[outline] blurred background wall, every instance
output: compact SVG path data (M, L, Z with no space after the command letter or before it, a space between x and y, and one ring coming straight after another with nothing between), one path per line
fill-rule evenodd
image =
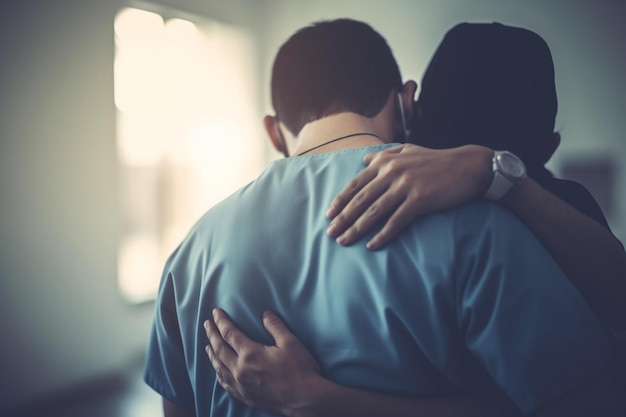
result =
M121 8L142 4L120 0L4 0L0 7L0 326L0 414L139 363L149 334L153 303L130 305L120 295L117 285L117 249L120 237L118 163L116 153L116 116L113 98L114 18ZM279 45L297 28L322 18L351 17L368 22L389 40L405 77L419 81L431 55L447 29L460 21L495 21L530 28L543 36L551 47L555 62L559 100L558 128L564 140L550 167L556 172L582 176L606 210L613 231L623 242L626 237L626 117L626 96L625 1L558 0L548 1L480 0L318 0L314 1L260 0L160 0L152 3L246 28L254 35L258 78L257 91L259 141L263 138L261 116L270 110L268 94L269 67ZM268 149L265 157L268 161L278 156Z

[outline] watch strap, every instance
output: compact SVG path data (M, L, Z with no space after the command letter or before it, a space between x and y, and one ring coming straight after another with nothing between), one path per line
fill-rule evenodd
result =
M513 187L514 183L509 179L499 172L495 166L494 168L494 175L491 183L484 195L484 198L491 201L498 201Z

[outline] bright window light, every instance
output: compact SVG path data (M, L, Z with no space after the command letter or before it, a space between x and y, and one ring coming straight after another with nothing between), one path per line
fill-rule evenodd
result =
M125 8L118 13L114 21L116 49L114 67L115 86L114 97L117 110L117 145L120 168L122 206L124 223L118 258L118 281L123 296L131 302L140 302L154 298L165 261L202 213L228 195L257 176L265 164L260 118L257 109L254 51L252 38L246 31L219 23L175 18L166 20L159 14L134 8Z

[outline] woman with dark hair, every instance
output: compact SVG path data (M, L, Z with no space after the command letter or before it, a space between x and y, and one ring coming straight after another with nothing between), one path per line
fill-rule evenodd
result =
M450 150L467 145L478 145L494 150L508 150L521 159L530 178L562 200L608 228L608 224L595 200L579 183L557 179L544 167L560 144L560 134L554 131L557 108L557 101L552 58L548 46L540 36L528 30L499 24L472 24L464 23L456 26L447 33L425 72L408 142L428 148ZM381 178L380 172L372 181L363 181L383 164L367 168L359 181L359 187L349 190L354 194L359 191L368 192L368 202L373 202L374 197L392 197L376 189L376 193L371 192ZM344 207L336 204L331 215L345 207L344 214L334 221L338 232L343 232L351 221L343 221L346 216L351 220L361 213L348 204ZM414 152L416 158L427 150L407 146L390 150L388 154ZM454 179L465 185L476 175L470 171ZM398 183L396 175L386 175L387 185ZM456 190L441 186L441 193L453 194ZM347 201L348 192L340 193L339 201ZM410 184L412 189L420 189L423 184ZM380 155L373 154L368 157L368 163ZM442 167L449 168L442 157ZM434 152L435 158L445 153ZM491 169L485 169L485 174L492 174ZM350 236L346 244L355 240Z
M375 250L385 245L416 217L456 206L474 198L484 197L497 202L521 219L543 244L615 338L617 348L623 350L623 339L626 332L626 255L620 243L611 233L602 212L591 195L580 184L555 178L544 166L559 145L560 135L554 131L557 103L552 59L548 47L541 37L529 30L495 24L459 24L449 31L435 53L424 76L408 144L367 156L365 162L368 166L336 197L327 214L332 220L327 233L343 245L352 244L384 221L384 226L367 241L368 248ZM393 397L344 387L323 379L316 362L276 315L267 312L263 322L276 341L276 346L263 346L251 341L235 328L223 311L214 312L219 329L212 320L205 323L211 344L207 351L225 389L249 405L286 415L502 415L507 406L496 400L471 398L419 399ZM572 403L554 405L559 410L581 411L585 405ZM596 385L579 388L585 390L605 389Z

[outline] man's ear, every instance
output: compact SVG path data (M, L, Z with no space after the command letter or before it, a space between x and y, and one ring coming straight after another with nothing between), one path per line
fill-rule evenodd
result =
M279 152L285 154L287 150L285 148L286 144L281 139L278 132L279 127L276 118L270 115L266 115L263 120L265 129L267 134L275 149Z

